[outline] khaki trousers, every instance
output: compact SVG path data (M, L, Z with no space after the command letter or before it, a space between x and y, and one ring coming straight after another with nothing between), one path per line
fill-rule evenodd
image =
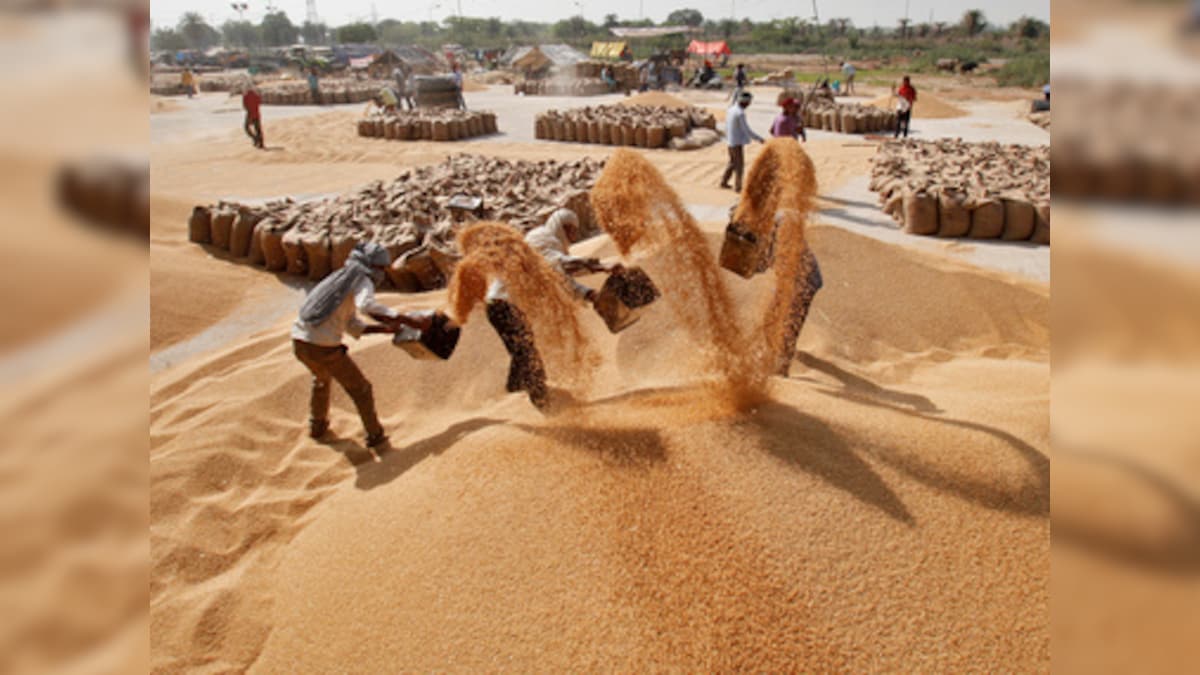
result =
M368 436L378 436L384 433L376 412L372 386L349 356L344 345L333 347L321 346L293 339L294 352L298 360L306 366L313 375L310 408L310 423L327 422L330 403L330 390L331 380L336 380L352 399L358 411Z

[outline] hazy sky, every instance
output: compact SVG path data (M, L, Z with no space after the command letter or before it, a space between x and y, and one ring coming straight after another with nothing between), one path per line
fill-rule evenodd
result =
M317 0L318 15L326 24L333 25L371 19L373 8L380 19L389 18L412 21L444 18L456 14L459 8L464 16L515 18L541 22L552 22L580 13L598 24L606 14L614 13L623 19L635 19L644 16L661 23L672 10L679 8L697 8L706 18L748 17L756 21L793 16L812 16L812 0L686 0L667 2L660 0L562 0L555 2L540 0L420 0L416 2L400 2L385 0ZM982 9L990 23L1007 24L1025 14L1049 22L1049 0L817 0L817 7L822 23L831 18L848 17L859 27L894 27L907 8L913 22L928 22L931 12L935 21L956 22L966 9ZM174 25L182 14L188 11L199 11L209 22L217 25L237 16L229 0L151 0L151 13L154 26ZM246 18L257 22L271 5L285 11L295 24L303 23L306 16L306 0L250 0Z

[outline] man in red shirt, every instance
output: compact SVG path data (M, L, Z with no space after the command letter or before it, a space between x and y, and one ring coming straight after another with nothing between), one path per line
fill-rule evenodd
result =
M245 86L243 97L243 106L246 112L244 130L253 141L254 147L262 149L264 145L260 114L261 97L252 84Z
M904 76L900 88L895 92L898 97L897 122L895 137L899 139L902 129L905 139L908 135L912 111L912 107L917 97L917 93L915 89L911 84L909 76Z

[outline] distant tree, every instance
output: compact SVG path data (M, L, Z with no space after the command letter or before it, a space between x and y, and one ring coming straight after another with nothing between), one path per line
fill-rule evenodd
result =
M555 23L552 30L555 37L563 41L574 40L579 41L584 39L588 35L602 32L601 28L590 22L578 15Z
M306 21L300 28L300 34L305 44L312 45L323 45L327 43L328 39L328 27L323 23L314 23Z
M898 21L898 33L899 37L903 40L908 38L910 20L906 18L900 18Z
M261 29L264 43L268 46L284 46L296 43L299 35L299 29L294 25L284 11L276 11L265 15L261 23Z
M1023 38L1036 39L1049 33L1049 25L1039 20L1027 16L1023 16L1014 23L1011 28L1011 32L1017 36Z
M696 27L704 24L704 18L702 14L699 10L687 8L673 11L666 17L665 23L669 25L686 25L692 27Z
M177 28L189 48L202 50L219 44L221 40L221 34L209 25L199 13L193 12L186 12L178 22Z
M607 29L617 26L619 23L619 18L617 14L613 13L605 14L603 26Z
M983 31L987 24L984 13L976 8L965 12L960 22L960 25L967 36L974 37Z
M343 43L367 43L374 42L378 37L376 30L371 24L359 22L345 25L338 28L336 33L338 42Z
M731 38L736 32L739 26L738 22L728 19L724 19L719 22L718 29L723 37L727 40Z
M188 48L188 43L182 34L174 28L166 27L156 28L152 33L150 40L152 49L156 51L165 51L174 52L186 49Z
M258 26L248 21L231 21L222 24L221 29L224 44L231 47L249 48L261 44L261 35Z

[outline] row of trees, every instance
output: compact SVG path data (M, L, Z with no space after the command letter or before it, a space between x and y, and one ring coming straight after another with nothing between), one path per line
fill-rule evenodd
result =
M217 29L209 25L198 13L185 13L176 26L155 28L150 39L155 50L205 49L218 45L239 48L286 46L302 40L307 44L326 44L331 38L341 43L420 44L431 48L451 41L469 48L544 41L559 41L584 46L594 40L612 39L609 29L618 26L654 26L651 20L628 21L610 13L600 25L577 16L549 24L493 18L450 17L441 22L405 22L388 19L373 24L360 22L341 26L333 31L321 23L293 24L284 11L268 12L258 24L243 20L226 22ZM873 27L866 29L855 27L850 19L833 18L821 25L802 18L785 18L762 22L706 19L698 9L677 9L668 15L663 25L688 25L702 30L702 37L728 39L737 51L796 51L823 46L834 40L853 52L868 43L975 39L1049 40L1049 25L1026 16L1006 27L989 25L981 10L966 11L958 23L912 23L902 18L894 28ZM668 45L668 40L646 42L649 49Z

